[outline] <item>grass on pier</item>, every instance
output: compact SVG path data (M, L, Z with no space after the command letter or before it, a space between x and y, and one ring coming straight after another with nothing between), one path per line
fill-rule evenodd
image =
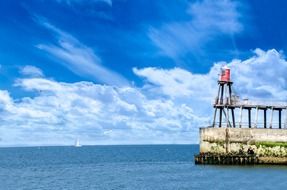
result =
M258 148L261 144L261 146L270 147L274 147L278 146L283 147L287 147L287 142L275 142L265 141L263 142L256 142L255 144Z

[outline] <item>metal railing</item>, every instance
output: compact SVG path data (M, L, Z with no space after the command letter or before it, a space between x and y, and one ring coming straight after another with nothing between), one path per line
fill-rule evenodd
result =
M258 106L267 106L282 107L287 107L287 102L279 101L272 101L256 100L251 100L253 101L247 100L241 100L234 103L237 105L243 105Z
M279 101L261 100L256 100L240 99L237 97L232 97L230 101L229 99L231 98L225 98L225 99L221 101L220 99L216 98L214 102L212 103L217 104L229 105L240 106L263 106L280 107L286 107L287 109L287 101Z
M248 122L236 122L235 124L235 128L250 128ZM266 128L279 129L279 122L273 122L271 126L270 123L268 123L266 124ZM259 122L257 123L251 123L251 128L265 128L263 122ZM226 123L225 121L221 123L221 126L225 128L228 127L233 128L233 126L229 123L227 126L227 121ZM210 124L211 127L219 127L219 122L217 122L213 124ZM282 123L281 129L287 129L287 123Z

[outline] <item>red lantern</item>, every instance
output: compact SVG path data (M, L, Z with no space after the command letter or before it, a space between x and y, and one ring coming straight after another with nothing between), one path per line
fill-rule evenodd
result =
M230 67L229 69L226 65L225 67L223 67L221 72L220 81L226 82L230 82L230 75L231 77Z

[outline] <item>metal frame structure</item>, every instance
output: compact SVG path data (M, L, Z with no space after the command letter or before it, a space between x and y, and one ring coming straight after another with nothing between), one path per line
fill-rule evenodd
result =
M233 82L229 81L225 81L219 80L218 83L218 93L214 105L213 104L214 110L213 122L212 126L215 127L218 125L218 127L224 127L223 122L224 124L223 115L225 118L226 127L233 127L233 128L237 127L234 113L236 109L240 109L238 126L239 128L243 127L242 122L243 110L247 110L248 116L248 128L258 128L258 120L259 112L263 110L263 128L267 128L267 111L271 111L270 119L269 128L273 128L273 116L275 111L278 111L278 127L279 129L283 128L287 128L287 104L285 103L275 104L277 103L264 104L256 102L255 103L246 101L238 101L232 93L232 86ZM285 110L286 114L285 118L284 127L282 127L282 111ZM252 122L251 113L254 108L256 111L255 118L255 122ZM219 112L218 122L217 121L217 114L218 110ZM229 112L231 112L231 122L229 116Z

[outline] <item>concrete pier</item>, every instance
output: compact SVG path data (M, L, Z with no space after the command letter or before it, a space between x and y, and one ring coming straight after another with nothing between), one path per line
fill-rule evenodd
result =
M287 102L250 101L246 98L242 100L232 92L232 88L231 73L229 67L223 67L218 82L218 92L213 105L214 109L213 121L212 126L200 129L200 151L199 155L195 156L195 163L198 164L287 164ZM247 118L243 118L243 112L247 109ZM278 123L274 122L275 118L278 112ZM284 119L284 124L282 127L282 112ZM243 120L248 120L246 125ZM240 117L236 121L236 115ZM260 121L263 121L263 125L260 125ZM263 117L259 114L263 112Z
M287 129L277 129L255 128L217 128L210 127L206 128L200 128L200 154L195 156L195 163L198 164L267 164L287 164Z

